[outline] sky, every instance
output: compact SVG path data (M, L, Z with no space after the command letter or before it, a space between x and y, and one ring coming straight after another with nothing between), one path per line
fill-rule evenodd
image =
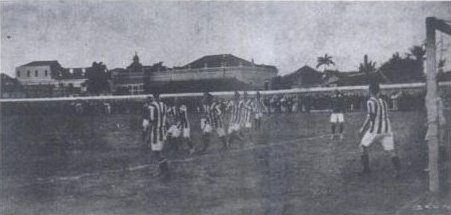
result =
M451 2L174 2L74 1L34 2L1 1L1 50L0 71L14 76L15 67L37 60L58 60L64 68L89 67L95 61L105 63L109 69L126 67L131 63L133 55L137 52L143 65L150 65L162 61L169 67L184 65L205 55L220 54L231 54L259 64L275 65L281 75L290 73L305 65L315 67L317 58L326 54L331 55L336 66L331 68L343 71L356 71L365 54L379 66L397 52L404 54L414 45L425 44L425 17L432 16L451 21ZM437 40L443 37L444 45L443 57L448 59L447 68L451 68L451 37L438 33Z

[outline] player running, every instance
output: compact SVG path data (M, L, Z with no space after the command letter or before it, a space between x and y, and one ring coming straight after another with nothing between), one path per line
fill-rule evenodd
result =
M332 113L330 117L331 129L331 140L335 139L336 133L335 135L337 124L339 128L339 137L341 141L343 139L344 121L344 115L345 103L343 94L337 90L335 90L334 94L331 98L331 105Z
M205 152L208 147L210 143L210 136L214 129L218 135L223 145L223 150L227 150L228 146L225 129L224 130L223 116L223 112L221 109L221 103L217 101L213 101L213 97L210 93L205 93L202 102L202 114L201 123L202 137L203 147L201 152Z
M170 179L170 173L168 164L167 160L163 157L162 152L164 145L166 133L166 118L167 108L165 104L160 100L158 93L154 93L153 97L148 97L147 114L145 114L145 118L143 121L147 120L149 123L147 131L148 131L147 140L150 143L153 154L158 163L159 167L159 171L157 176L162 176L165 180Z
M369 163L368 148L375 142L381 142L383 149L390 153L392 158L392 163L395 169L394 177L398 177L400 172L400 160L395 150L394 135L392 131L388 114L388 110L386 101L380 97L380 89L379 84L375 83L371 83L369 89L370 97L367 102L367 111L368 113L365 121L362 127L359 132L362 137L360 144L361 153L361 162L363 167L363 171L359 175L365 175L370 173Z

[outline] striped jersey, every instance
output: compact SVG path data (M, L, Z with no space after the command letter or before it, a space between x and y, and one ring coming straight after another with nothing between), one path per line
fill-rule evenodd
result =
M231 100L228 105L228 109L231 109L231 116L229 123L231 125L236 124L240 124L242 116L242 110L244 106L244 101L242 100L237 101L233 100Z
M370 118L370 126L368 132L371 133L379 134L384 133L390 133L391 131L391 127L390 122L388 116L388 109L386 101L382 98L370 97L368 101L367 102L367 111Z
M167 123L170 127L172 125L176 125L178 124L177 117L178 111L176 106L170 106L172 107L167 107L167 115L166 120L167 118Z
M240 123L244 126L247 123L251 123L253 108L253 101L250 99L246 101L243 101L243 106L241 110L241 119Z
M169 108L168 107L167 118L169 120L167 120L170 125L175 125L179 126L183 128L189 128L189 120L188 116L187 107L184 105L179 106L181 107L173 106Z
M151 140L152 144L158 140L163 142L166 131L166 117L167 109L166 105L162 102L160 102L154 101L149 104L148 105L149 115L149 119L151 128L150 132L152 137Z
M178 107L177 115L177 119L180 124L181 127L184 128L189 128L190 124L189 123L188 113L187 106L185 105L180 105L182 106Z
M222 128L223 126L223 113L221 110L221 103L215 102L214 102L210 105L204 104L203 107L203 114L202 118L206 119L206 123L210 125L214 128Z
M253 111L256 113L263 113L265 109L265 107L264 100L262 99L255 99L255 101L253 103Z

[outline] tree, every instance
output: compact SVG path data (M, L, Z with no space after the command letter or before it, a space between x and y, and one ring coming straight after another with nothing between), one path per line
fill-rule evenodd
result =
M320 57L317 58L317 64L316 68L318 68L322 66L324 67L324 71L331 65L335 65L335 64L332 60L332 56L330 56L326 53L324 56Z
M404 58L400 56L398 52L393 54L392 56L387 62L383 63L379 69L381 73L387 75L388 79L396 83L401 83L412 82L423 81L424 79L423 67L422 62L420 55L417 51L413 51L418 54L418 59L412 59L409 55Z
M425 58L424 57L426 53L426 50L424 49L420 46L414 46L408 50L411 52L409 54L413 56L414 56L415 60L422 63Z
M103 62L93 62L92 66L86 69L87 85L87 89L88 93L94 94L97 95L101 93L110 93L110 88L109 81L111 77L110 73L107 69L106 65L103 64Z
M364 62L360 64L359 68L359 72L364 72L362 73L369 74L371 72L375 71L376 69L376 62L370 61L368 61L368 56L366 55L364 55Z

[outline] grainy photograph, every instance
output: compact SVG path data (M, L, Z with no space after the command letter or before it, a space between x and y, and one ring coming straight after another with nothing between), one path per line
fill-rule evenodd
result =
M451 2L411 2L189 1L27 1L1 1L0 5L1 35L0 82L1 145L0 152L0 215L130 215L137 214L240 215L255 214L280 215L447 215L451 213L451 149Z

